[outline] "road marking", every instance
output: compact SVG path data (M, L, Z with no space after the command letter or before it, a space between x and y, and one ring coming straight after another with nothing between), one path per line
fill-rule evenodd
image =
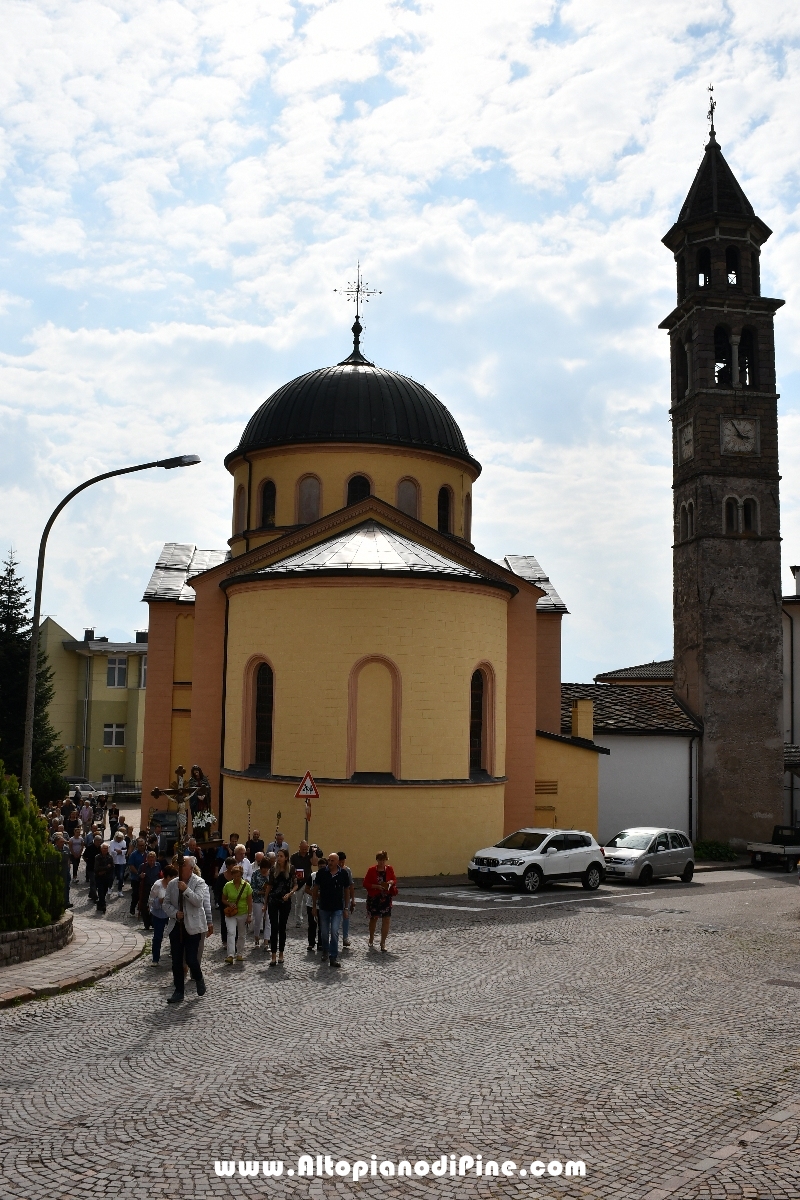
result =
M780 979L769 979L765 981L767 985L780 986L786 986L797 989L800 988L800 982Z
M479 907L434 903L412 902L394 900L393 905L398 906L461 911L480 912L487 911ZM611 898L606 893L600 896L594 895L571 899L541 903L529 898L532 902L523 906L533 909L594 901L603 898ZM652 892L637 892L637 898L656 894ZM365 903L364 898L357 898L357 903ZM523 900L527 897L519 897L516 899Z
M462 911L481 912L485 910L479 907L472 907L453 905L449 905L433 903L409 902L394 900L393 906L413 907L431 909L446 909ZM357 897L357 903L365 903L364 899Z

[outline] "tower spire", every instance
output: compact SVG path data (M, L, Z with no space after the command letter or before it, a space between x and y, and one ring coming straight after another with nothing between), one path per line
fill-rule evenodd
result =
M368 283L362 279L360 268L360 261L357 260L357 274L356 281L348 283L346 287L341 289L334 289L334 291L345 295L348 302L354 301L356 306L355 319L352 329L354 341L352 354L338 365L351 364L373 365L362 355L360 348L360 340L363 329L360 319L362 302L367 304L372 296L383 294L380 290L370 289Z

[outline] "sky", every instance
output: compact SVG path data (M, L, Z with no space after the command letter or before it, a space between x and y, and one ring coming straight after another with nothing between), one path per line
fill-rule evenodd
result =
M13 549L32 588L40 529L63 494L96 472L177 453L199 453L203 464L186 471L153 471L98 485L70 504L50 536L42 609L78 637L86 626L125 641L148 622L141 596L164 541L223 548L230 533L232 488L222 463L254 410L282 382L348 354L353 310L335 290L354 278L357 260L378 295L367 306L362 347L371 361L421 380L452 410L484 471L474 489L474 543L487 556L536 554L571 612L564 620L563 677L568 680L671 655L671 466L667 335L656 327L674 305L674 261L659 240L675 220L707 141L707 85L715 84L717 140L758 214L775 231L762 256L762 292L787 299L776 319L780 414L785 593L794 590L789 564L800 561L800 141L800 8L794 0L639 0L310 0L123 0L3 1L0 84L0 550Z

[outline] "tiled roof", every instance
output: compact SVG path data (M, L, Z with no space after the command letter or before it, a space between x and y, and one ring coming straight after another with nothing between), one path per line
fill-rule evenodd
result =
M571 706L574 701L588 699L594 702L594 735L609 733L663 733L697 735L701 730L700 724L687 714L675 697L671 687L658 685L643 687L563 683L562 688L561 713L562 733L571 733Z
M229 552L221 550L199 550L192 544L166 543L163 548L143 597L143 601L158 600L167 600L188 603L195 603L195 591L187 585L189 580L195 576L218 565L227 559Z
M622 681L665 681L672 683L674 676L674 663L672 659L652 662L599 674L594 677L595 681L599 683Z
M364 523L290 555L267 566L248 573L259 576L294 574L306 574L321 571L326 573L377 572L408 573L457 577L495 583L499 582L444 555L404 536L371 519Z
M504 560L509 570L523 578L534 583L546 592L546 596L540 598L537 604L537 611L550 612L569 613L567 608L535 557L531 555L507 555Z

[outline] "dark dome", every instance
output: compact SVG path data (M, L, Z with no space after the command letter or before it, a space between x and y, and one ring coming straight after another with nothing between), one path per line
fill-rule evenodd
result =
M277 389L256 412L247 424L237 449L225 457L226 464L248 451L299 443L355 442L402 446L418 450L429 450L461 459L480 473L481 467L470 455L461 431L448 409L426 388L408 377L377 367L354 354L351 359L337 365L312 371L300 376Z

